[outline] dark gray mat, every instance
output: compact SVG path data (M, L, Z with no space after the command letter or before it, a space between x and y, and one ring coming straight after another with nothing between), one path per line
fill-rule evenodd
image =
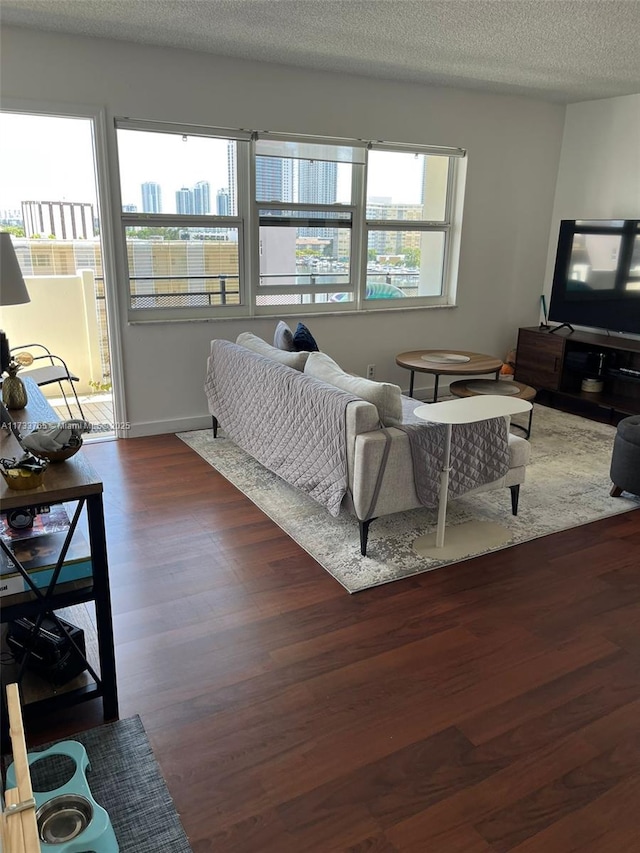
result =
M191 849L139 716L135 716L104 725L63 739L77 741L84 744L92 768L87 771L87 779L93 796L108 812L122 853L191 853ZM33 789L41 791L54 789L69 780L64 763L74 764L69 758L62 757L55 762L45 760L35 765L32 774ZM60 740L32 749L30 753L40 752Z

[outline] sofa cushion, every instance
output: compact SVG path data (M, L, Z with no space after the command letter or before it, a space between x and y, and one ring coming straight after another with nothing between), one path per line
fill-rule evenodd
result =
M377 382L345 373L336 362L324 353L316 352L310 352L304 369L305 373L343 390L347 391L376 406L380 419L385 426L393 426L402 422L402 408L400 387L391 383Z
M277 324L274 336L273 346L281 350L289 352L295 351L294 349L293 332L285 321L282 320Z
M319 348L309 329L303 324L299 322L293 335L293 349L299 351L318 352Z
M309 352L288 352L278 349L252 333L246 332L242 332L236 340L236 344L243 346L248 349L259 354L303 372Z

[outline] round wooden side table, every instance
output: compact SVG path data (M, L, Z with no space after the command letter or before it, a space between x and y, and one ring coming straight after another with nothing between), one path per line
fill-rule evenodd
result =
M447 376L462 375L478 375L494 373L497 380L503 365L501 360L489 355L470 351L451 350L441 349L431 349L405 352L396 356L396 364L401 367L410 370L410 381L409 396L413 397L414 379L415 372L429 373L435 376L433 403L437 402L439 377L443 375Z
M536 389L523 383L512 380L481 380L462 380L452 383L449 387L452 395L462 398L470 397L482 394L494 394L505 395L533 403L537 393ZM533 408L531 408L527 427L516 424L511 425L523 430L527 439L530 437L533 413Z

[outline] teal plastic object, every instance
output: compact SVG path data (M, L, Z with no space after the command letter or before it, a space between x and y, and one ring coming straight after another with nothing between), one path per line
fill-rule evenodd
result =
M86 770L91 766L84 746L76 741L64 741L41 752L27 754L29 766L49 756L68 756L75 764L75 769L72 777L66 784L56 789L43 792L33 792L37 810L55 797L71 794L83 796L90 803L93 811L87 827L71 840L60 843L51 843L40 840L41 853L84 853L89 850L95 853L119 853L119 847L107 811L93 799L86 777ZM6 780L7 789L16 787L14 763L8 768Z
M405 294L402 290L394 285L383 283L375 283L366 285L366 299L375 299L404 298ZM330 301L339 302L349 300L351 294L343 293L337 293L330 296Z

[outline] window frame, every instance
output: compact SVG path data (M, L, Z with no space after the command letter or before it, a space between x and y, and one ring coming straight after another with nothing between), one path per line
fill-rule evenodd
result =
M117 171L117 200L122 240L128 322L136 322L284 316L299 314L302 306L305 314L383 311L430 307L447 307L455 304L455 297L465 168L460 164L467 157L464 149L310 136L172 124L120 118L114 118L117 152L117 130L123 129L234 140L236 144L236 193L237 211L235 216L137 213L122 210L120 177ZM131 226L235 228L238 234L238 280L239 304L158 308L132 308L131 282L136 280L129 268L126 231ZM334 219L335 227L350 229L350 278L348 284L333 285L308 283L300 286L300 295L347 291L353 296L350 301L294 303L278 305L258 305L259 296L290 294L292 285L266 285L261 282L260 263L260 228L269 226L300 227L300 219L285 216L277 222L259 214L263 210L282 210L314 213L331 212L349 213L350 220ZM261 201L256 198L256 142L266 138L276 143L292 142L364 150L363 163L352 160L351 203L321 204L287 201ZM442 156L449 158L444 221L419 220L368 219L366 213L368 157L371 150ZM403 299L379 298L366 300L369 234L376 231L410 231L443 233L444 237L441 293L437 295L407 296ZM332 227L323 220L322 227Z

